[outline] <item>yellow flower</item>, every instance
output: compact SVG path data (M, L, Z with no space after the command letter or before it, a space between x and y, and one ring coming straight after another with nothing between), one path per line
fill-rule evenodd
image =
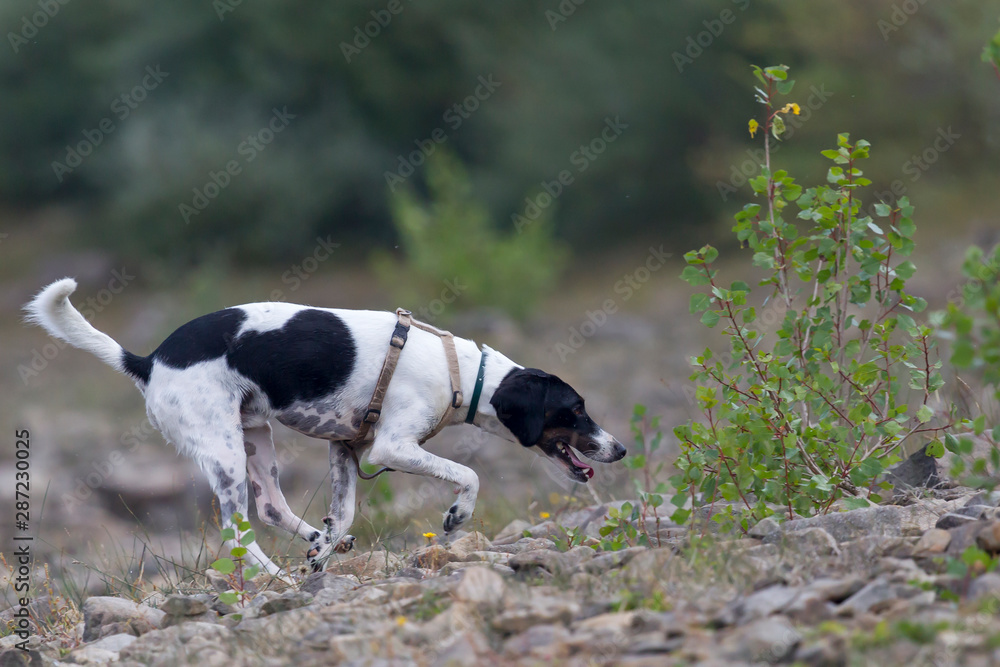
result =
M748 124L751 137L754 137L759 125L758 121L755 119L751 119Z
M550 516L551 515L547 512L543 512L545 511L539 513L540 518L544 519L548 519Z
M436 535L435 533L431 532L427 532L423 534L424 535L422 536L428 540L430 540L437 536Z
M397 616L396 621L397 625L401 627L405 625L407 621L405 617L403 616Z
M790 111L795 115L800 115L800 106L796 103L789 103L784 106L780 111L780 113L787 113Z

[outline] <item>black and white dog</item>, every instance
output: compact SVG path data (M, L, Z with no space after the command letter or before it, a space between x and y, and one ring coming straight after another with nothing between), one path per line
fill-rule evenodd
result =
M354 520L357 467L348 446L367 411L397 319L393 313L316 308L280 302L247 304L202 316L176 329L149 357L136 356L90 324L68 300L77 285L70 277L47 286L25 307L29 320L42 326L49 334L92 353L133 380L144 395L150 422L183 453L193 457L205 472L219 501L224 526L234 512L247 513L249 491L253 493L261 521L298 535L312 544L308 557L314 567L322 566L334 551L349 551L355 539L347 533ZM449 425L465 422L482 354L486 354L482 400L472 422L485 431L527 447L534 446L563 465L572 479L587 483L595 471L579 460L573 448L595 461L612 462L623 458L626 448L589 418L580 395L556 376L517 365L498 352L455 337L464 403L452 414ZM458 499L445 515L444 531L452 532L473 514L479 486L477 474L467 467L424 451L418 444L436 426L451 400L450 376L440 337L413 327L383 402L382 416L356 455L367 455L367 462L404 472L435 477L455 484ZM279 487L277 463L269 421L271 417L302 434L330 441L332 501L323 534L292 513ZM252 542L248 554L274 575L281 570Z

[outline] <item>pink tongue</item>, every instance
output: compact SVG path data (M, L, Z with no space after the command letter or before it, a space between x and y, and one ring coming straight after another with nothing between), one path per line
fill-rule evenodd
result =
M594 475L594 470L589 466L578 460L575 456L572 449L567 446L566 450L572 463L579 468L583 469L588 478L592 478Z

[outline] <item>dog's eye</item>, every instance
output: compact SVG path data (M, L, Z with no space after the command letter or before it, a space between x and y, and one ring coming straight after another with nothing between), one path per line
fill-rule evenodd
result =
M573 410L574 415L579 416L583 416L585 413L584 407L581 405L574 407Z

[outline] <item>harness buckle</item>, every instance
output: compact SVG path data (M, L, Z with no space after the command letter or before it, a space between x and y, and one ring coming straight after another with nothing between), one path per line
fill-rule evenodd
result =
M452 402L451 403L452 407L456 409L460 408L464 400L462 392L459 389L453 392Z
M363 422L368 424L373 425L379 421L381 412L381 409L375 409L369 408L369 409L366 415L363 419Z

